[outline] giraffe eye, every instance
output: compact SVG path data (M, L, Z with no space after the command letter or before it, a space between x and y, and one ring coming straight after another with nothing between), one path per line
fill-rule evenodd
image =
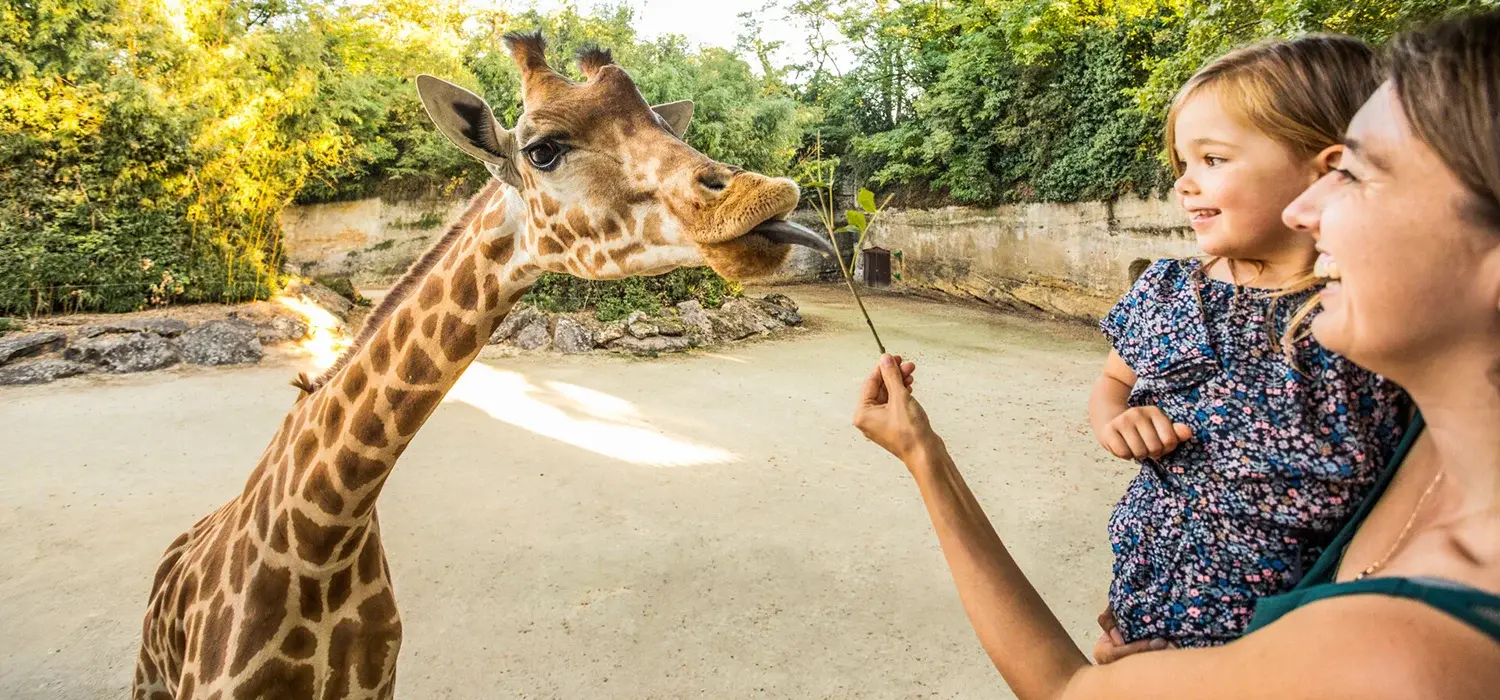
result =
M543 141L526 148L525 154L529 163L535 168L544 172L554 170L560 162L562 155L566 152L567 148L553 141Z

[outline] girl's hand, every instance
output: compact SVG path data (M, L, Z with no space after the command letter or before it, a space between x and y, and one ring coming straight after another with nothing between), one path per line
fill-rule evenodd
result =
M1173 422L1156 406L1143 406L1126 410L1106 424L1097 436L1100 444L1116 457L1123 459L1159 458L1175 450L1181 443L1192 437L1192 429L1185 424Z
M899 356L882 355L879 364L862 385L853 423L866 437L905 462L938 439L932 431L926 415L920 404L911 395L910 388L914 381L915 364L901 361Z

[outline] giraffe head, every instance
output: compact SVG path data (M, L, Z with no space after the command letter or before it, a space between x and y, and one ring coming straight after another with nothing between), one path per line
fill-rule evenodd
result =
M799 190L790 179L769 177L711 160L682 140L694 111L690 100L649 106L627 73L604 50L586 50L577 59L586 82L578 83L554 71L545 60L542 36L507 34L504 41L521 73L523 112L512 129L503 128L484 99L460 87L428 75L418 76L417 88L428 114L442 133L466 153L482 162L494 177L515 188L527 204L527 221L520 242L541 269L595 279L661 274L679 267L706 264L730 279L751 279L769 274L782 264L794 244L834 253L827 239L785 219L798 204Z

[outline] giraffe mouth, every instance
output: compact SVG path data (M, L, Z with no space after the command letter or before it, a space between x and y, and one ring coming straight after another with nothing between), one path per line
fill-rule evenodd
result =
M814 249L828 256L837 257L837 252L828 238L792 221L779 218L771 218L752 228L746 235L757 235L775 244L796 245Z

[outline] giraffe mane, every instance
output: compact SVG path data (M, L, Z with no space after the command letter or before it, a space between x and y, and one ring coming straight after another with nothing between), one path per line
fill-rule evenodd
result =
M308 395L314 393L345 367L351 357L366 345L380 326L428 275L472 222L484 209L486 204L501 185L500 181L491 179L488 183L470 202L464 213L426 252L413 263L367 318L355 340L339 357L334 363L315 378L309 378L306 373L300 373L290 383Z

